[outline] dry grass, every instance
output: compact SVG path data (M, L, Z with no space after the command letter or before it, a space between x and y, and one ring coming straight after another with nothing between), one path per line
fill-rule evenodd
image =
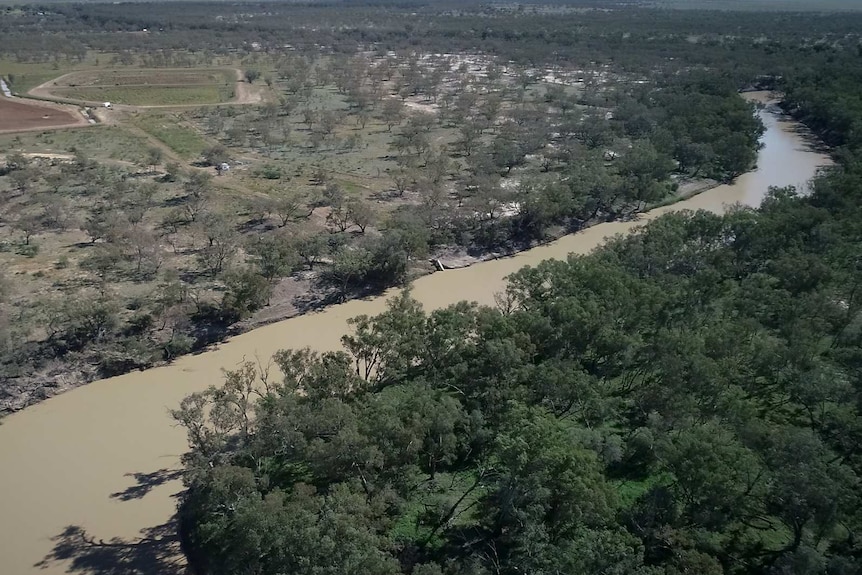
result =
M232 85L207 85L201 86L97 86L51 89L52 93L59 97L91 102L109 102L121 104L140 106L178 106L216 104L230 101L234 96L234 90Z

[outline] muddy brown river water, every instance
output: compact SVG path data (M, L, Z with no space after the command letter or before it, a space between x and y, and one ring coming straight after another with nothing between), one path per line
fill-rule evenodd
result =
M0 425L0 575L79 573L91 575L178 574L184 571L170 522L181 485L174 472L186 444L184 431L174 426L167 413L186 395L221 381L221 370L258 357L266 359L279 349L309 346L321 350L337 349L349 317L383 311L387 296L351 302L263 327L233 338L201 354L181 358L171 365L94 382L7 417ZM767 129L757 169L739 178L735 184L716 187L688 200L644 214L639 221L603 224L509 258L481 263L465 269L440 272L415 281L412 294L429 310L464 300L493 305L494 295L502 290L505 277L523 266L572 253L587 253L607 239L667 212L685 209L721 212L731 203L758 205L769 185L804 185L829 158L808 148L798 132L800 125L768 112L760 112ZM745 97L763 99L762 93Z

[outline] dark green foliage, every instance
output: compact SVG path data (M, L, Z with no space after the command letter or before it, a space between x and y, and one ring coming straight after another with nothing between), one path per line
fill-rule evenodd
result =
M640 573L645 574L858 573L862 490L859 297L860 205L861 174L849 166L816 182L814 195L802 199L789 189L774 190L761 210L739 209L722 216L701 212L663 216L629 239L617 239L594 254L524 269L511 278L504 309L484 309L464 304L427 314L406 293L378 318L357 317L343 353L282 352L276 358L285 380L255 387L256 369L252 363L229 375L226 387L189 398L175 416L189 428L193 449L186 459L189 491L184 507L192 545L204 558L206 572L221 573L251 565L251 573L306 572L305 561L328 573L347 573L358 567L382 573Z
M257 80L260 76L260 71L254 68L249 68L244 71L244 78L249 84L253 84L255 80Z
M117 307L114 303L103 298L90 298L73 301L65 301L53 307L48 314L47 327L51 340L55 341L55 346L64 350L77 351L86 346L103 342L111 338L118 326Z
M259 169L257 173L261 178L271 180L277 180L282 178L283 174L281 169L277 166L270 164L266 164Z
M300 258L295 244L285 233L267 236L262 236L255 239L248 249L255 256L255 264L260 275L272 282L291 273L299 264Z
M751 105L738 98L727 98L738 87L729 76L718 76L714 73L700 73L684 77L671 83L668 88L651 95L649 109L644 106L642 114L636 112L623 121L626 131L643 130L650 134L659 148L659 142L667 142L668 150L680 164L682 171L721 180L729 180L750 169L756 159L757 142L764 128L753 114ZM648 122L647 118L654 119L654 125L662 129L657 133L651 127L640 127Z
M409 259L448 239L490 247L625 214L666 195L668 173L728 180L752 166L760 127L736 91L751 86L786 89L786 107L837 147L841 167L817 182L813 196L799 199L791 189L774 190L761 211L737 209L722 217L701 213L663 217L630 239L618 240L591 256L543 264L513 276L503 310L460 305L426 315L410 298L400 298L379 318L357 318L341 352L285 351L274 358L284 378L264 377L250 364L226 375L226 385L186 399L174 416L190 431L183 518L189 547L203 573L416 574L858 574L861 570L862 320L860 316L862 191L859 16L619 10L613 2L580 3L611 10L573 10L568 6L407 2L375 6L345 1L338 9L312 4L219 6L217 19L210 5L72 4L4 11L0 31L15 58L81 60L88 49L116 52L119 63L152 62L174 65L259 44L264 55L279 55L287 38L300 54L355 53L358 49L489 54L533 68L607 65L620 81L608 89L588 84L577 96L552 86L543 102L553 107L558 155L543 168L561 176L505 195L499 182L546 142L543 123L506 106L514 124L491 125L494 114L451 110L446 120L462 133L453 148L471 171L463 189L477 222L434 222L436 198L428 192L428 208L348 247L342 235L299 235L254 251L256 269L229 276L223 309L201 305L197 313L238 319L264 303L270 284L300 261L329 280L343 296L404 281ZM46 323L58 354L100 348L110 336L123 344L104 356L107 368L127 369L140 355L109 302L102 299L59 306ZM420 164L431 146L428 119L405 122L399 105L382 112L404 165ZM204 252L215 275L236 249L230 235L212 235ZM207 182L188 186L187 219L201 217ZM94 241L109 233L112 213L97 210L87 227ZM102 250L86 263L101 274L115 273L115 254ZM179 332L163 347L166 358L191 349L190 338ZM12 190L27 191L33 174L11 170ZM345 191L329 185L326 204L348 208ZM494 211L505 200L519 203L519 215L505 220ZM413 66L401 95L416 93L424 80ZM280 73L291 85L311 67ZM227 158L218 145L205 154L211 162ZM118 34L147 27L157 35ZM329 130L333 117L320 117L320 130Z
M406 279L408 260L410 254L422 249L421 244L417 245L414 238L399 230L394 230L378 238L367 239L355 246L340 246L334 253L331 264L323 273L323 280L337 290L341 297L345 298L353 292L370 289L377 290L399 284Z
M222 310L225 321L231 323L247 317L268 303L272 288L270 281L265 277L250 269L245 269L229 274L226 280L227 290L222 299Z

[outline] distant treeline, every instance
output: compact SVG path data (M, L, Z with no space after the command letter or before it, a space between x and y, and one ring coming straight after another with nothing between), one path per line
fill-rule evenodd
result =
M729 71L740 82L760 74L782 75L805 60L818 69L830 59L857 53L856 35L862 27L862 15L817 13L756 14L635 8L596 10L546 11L467 3L380 4L355 2L333 9L324 5L281 3L234 4L183 2L177 3L31 5L5 9L0 19L1 53L23 60L79 58L86 49L118 51L194 50L216 53L253 52L251 44L257 42L262 50L280 52L287 43L295 50L354 52L361 47L385 50L437 52L482 52L533 65L611 63L618 68L648 73L658 69L675 69L681 64L719 68ZM729 50L733 51L734 67L725 66ZM127 34L145 29L148 34Z

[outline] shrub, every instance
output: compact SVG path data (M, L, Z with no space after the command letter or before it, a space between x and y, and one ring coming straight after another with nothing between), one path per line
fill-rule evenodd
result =
M39 245L32 242L28 244L21 244L17 246L16 253L25 257L31 258L37 256L40 250Z
M188 353L193 349L195 342L194 338L185 334L175 333L170 340L165 343L163 347L164 359L169 360Z
M228 322L234 322L246 318L254 312L267 304L271 295L272 286L263 276L251 270L247 269L230 275L227 279L228 290L224 295L222 302L222 311L223 319Z
M276 180L282 178L282 170L277 166L270 164L266 164L259 169L256 174L258 177L271 180Z

